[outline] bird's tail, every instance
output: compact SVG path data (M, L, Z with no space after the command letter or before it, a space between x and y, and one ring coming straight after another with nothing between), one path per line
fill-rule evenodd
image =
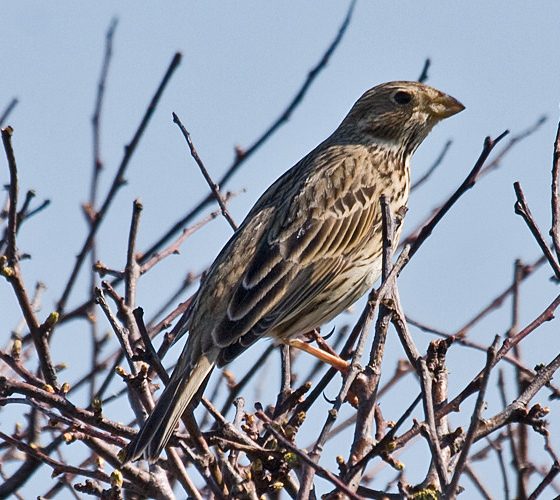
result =
M169 440L180 418L216 364L217 352L212 351L200 357L190 370L182 370L177 366L169 382L149 417L135 437L124 450L122 459L123 463L144 458L152 462L156 461Z

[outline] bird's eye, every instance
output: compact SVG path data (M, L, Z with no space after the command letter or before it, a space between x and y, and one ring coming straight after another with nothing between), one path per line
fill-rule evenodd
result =
M404 105L410 103L412 99L412 96L408 93L404 91L399 91L394 94L393 98L396 103L400 105Z

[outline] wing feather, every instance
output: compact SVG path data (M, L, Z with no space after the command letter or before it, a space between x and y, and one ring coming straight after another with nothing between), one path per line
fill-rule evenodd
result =
M212 265L198 293L188 325L193 358L216 346L220 348L219 365L229 361L262 336L289 337L319 326L356 300L363 291L372 260L371 236L380 224L378 173L375 152L360 145L323 144L277 180L260 198ZM364 162L369 162L370 168L364 168Z
M213 338L218 345L228 348L229 354L224 351L224 359L243 349L271 330L292 319L310 306L329 286L342 271L353 264L353 253L365 245L364 239L371 235L373 221L378 213L378 200L372 199L371 194L375 189L369 186L354 186L346 184L345 188L350 189L333 200L328 210L320 209L320 216L311 216L303 222L297 211L309 206L314 193L304 190L291 200L289 213L294 215L276 223L266 238L262 238L258 247L241 280L227 304L227 317L217 324L213 332ZM315 207L325 201L315 198Z

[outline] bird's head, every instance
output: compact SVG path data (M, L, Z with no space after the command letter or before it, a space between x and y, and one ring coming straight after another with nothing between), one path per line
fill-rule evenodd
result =
M382 143L390 147L403 148L407 154L412 154L428 134L435 124L442 120L462 111L465 107L454 98L432 87L417 82L397 81L379 85L365 92L354 105L342 123L339 129L344 135L349 134L372 143Z

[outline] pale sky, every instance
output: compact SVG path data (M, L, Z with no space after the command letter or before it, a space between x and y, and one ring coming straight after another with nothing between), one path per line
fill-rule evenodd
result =
M208 191L170 114L176 111L189 131L210 173L217 178L231 164L235 145L248 146L283 110L337 32L348 3L316 0L309 2L131 2L4 2L0 23L3 41L0 51L0 110L15 96L20 101L7 123L12 124L22 192L33 187L39 201L49 197L52 206L23 226L18 247L33 256L22 264L29 288L39 279L49 284L43 300L43 317L52 310L87 231L80 206L88 197L91 162L91 118L106 29L115 15L118 19L102 124L102 156L106 166L101 189L102 197L144 111L175 51L183 53L183 62L173 78L129 166L126 186L120 191L100 235L99 257L111 267L123 267L132 202L137 197L144 203L138 246L144 249ZM521 218L513 213L513 181L521 181L531 208L545 235L550 227L550 169L560 96L560 3L551 1L394 2L361 0L343 42L288 123L229 181L228 190L247 189L230 204L233 217L239 222L265 188L335 129L352 104L367 89L386 80L417 79L427 56L431 59L428 83L458 98L467 110L436 127L412 161L416 178L432 163L450 137L454 142L445 160L428 183L412 195L404 235L459 185L478 157L485 135L496 136L508 128L514 135L534 124L542 114L549 119L537 132L511 150L501 166L461 199L411 262L399 280L404 310L413 318L452 333L511 282L515 257L530 263L541 254ZM230 235L230 228L222 218L193 236L181 251L140 280L138 302L148 314L155 311L188 271L199 271L210 262ZM88 326L74 321L58 331L54 341L55 361L71 359L66 376L71 382L81 370L80 353L88 348ZM521 327L535 318L558 293L545 267L522 286ZM484 354L457 347L449 353L451 397L484 365ZM527 366L549 362L560 348L555 321L539 330L523 350ZM510 303L473 329L472 340L485 344L509 327ZM0 346L5 344L18 316L10 289L5 283L0 284ZM403 399L382 401L386 419L399 418L403 400L412 401L418 390L412 377L400 393ZM267 344L263 341L230 368L240 376ZM426 470L414 467L418 454L403 455L409 482L420 481ZM325 450L322 463L331 467L336 453L347 453L348 436ZM497 495L502 484L493 484L496 463L478 471ZM388 343L387 367L404 354L394 338ZM82 282L70 298L70 307L81 302L87 286ZM27 486L29 496L45 493L38 476ZM412 329L421 351L434 338ZM545 390L538 400L552 408L551 421L557 420L558 402L547 402ZM317 432L312 425L300 435L302 446L312 441ZM470 415L466 410L461 418L452 416L452 424L467 426ZM371 486L381 488L395 475L391 471ZM8 183L6 161L2 160L0 182ZM501 408L495 400L488 403L488 416ZM339 378L326 392L331 398L338 390ZM332 323L338 326L353 318L345 315ZM277 365L267 370L276 385ZM535 449L540 451L542 442L534 436ZM513 400L514 385L508 387Z

